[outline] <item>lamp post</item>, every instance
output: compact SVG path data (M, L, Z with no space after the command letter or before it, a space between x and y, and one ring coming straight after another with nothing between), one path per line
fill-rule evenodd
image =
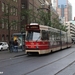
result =
M50 15L49 14L50 25L51 27L51 8L52 4L50 4L48 8L49 8L49 13Z
M50 1L50 3L46 1L48 0L43 0L45 5L49 6L48 7L48 12L49 20L49 24L51 27L51 11L52 3Z
M22 44L22 52L23 50L23 32L21 32Z
M7 16L8 20L8 39L9 49L10 51L10 20L9 22L10 15L9 17L10 11L10 7L8 3L8 12Z

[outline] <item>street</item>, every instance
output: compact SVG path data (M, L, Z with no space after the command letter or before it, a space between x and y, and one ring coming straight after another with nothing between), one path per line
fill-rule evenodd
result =
M1 56L0 59L0 75L75 75L75 46L71 46L73 47L64 50L52 53L45 55L29 56L25 54L24 53L23 51L20 55L20 51L19 53L11 53L5 52L8 54L8 58L7 56L4 51L4 54L0 52L1 55L0 56ZM2 60L1 58L2 57Z
M69 1L70 0L0 0L0 75L75 75L75 13L72 11L75 11L73 4L75 7L75 2L71 0ZM72 3L71 5L70 1L74 3ZM36 55L31 55L31 54L35 54ZM67 48L67 47L71 47L71 48ZM72 47L71 46L72 44ZM60 50L61 49L63 50Z

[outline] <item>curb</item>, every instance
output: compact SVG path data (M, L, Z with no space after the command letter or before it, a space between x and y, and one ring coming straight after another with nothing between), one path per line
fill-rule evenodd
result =
M18 55L13 56L16 57L27 55L25 54L20 54Z

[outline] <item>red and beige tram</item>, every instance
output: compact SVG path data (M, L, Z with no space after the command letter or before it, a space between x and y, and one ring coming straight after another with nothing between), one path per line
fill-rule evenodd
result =
M68 34L64 31L62 31L58 29L47 26L41 25L36 24L38 23L31 23L30 25L26 25L26 37L25 41L26 51L25 49L26 54L34 54L32 53L36 54L34 53L42 54L51 53L49 52L60 50L66 48L71 47L71 42L72 44L71 39L71 37L67 35Z

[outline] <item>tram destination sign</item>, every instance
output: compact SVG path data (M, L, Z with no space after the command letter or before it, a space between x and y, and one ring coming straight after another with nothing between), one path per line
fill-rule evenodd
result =
M39 29L39 25L29 25L25 27L27 28L25 29Z

